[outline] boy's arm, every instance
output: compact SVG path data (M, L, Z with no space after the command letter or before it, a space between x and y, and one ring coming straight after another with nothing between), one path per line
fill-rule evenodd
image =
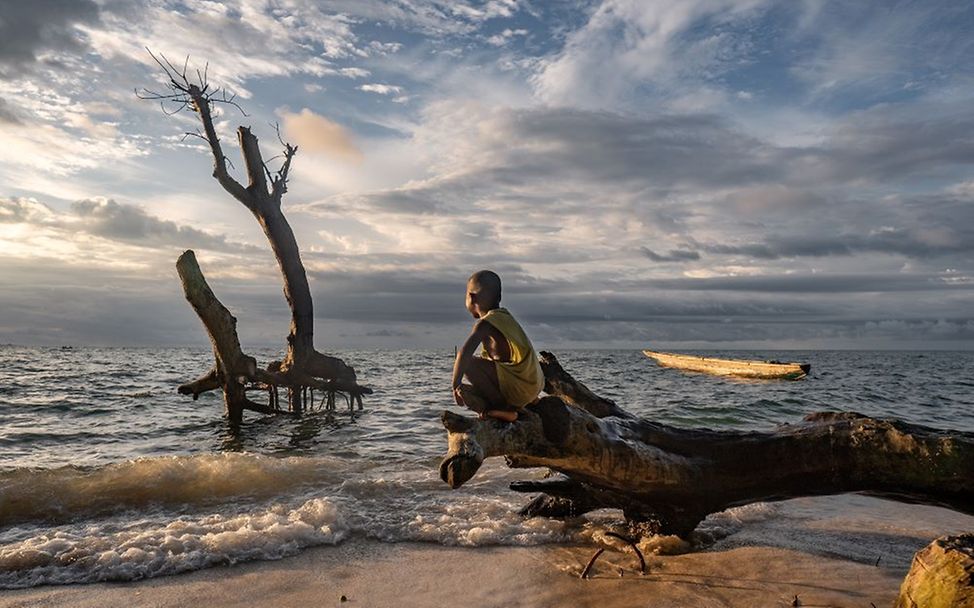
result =
M463 377L477 347L482 343L486 336L486 326L490 324L483 321L478 321L473 330L457 353L456 359L454 365L452 379L452 387L455 399L458 405L464 405L462 399L457 390L461 383Z

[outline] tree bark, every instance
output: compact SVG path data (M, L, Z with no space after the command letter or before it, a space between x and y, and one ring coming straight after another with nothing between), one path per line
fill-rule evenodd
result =
M908 502L932 504L974 514L974 434L949 432L893 421L872 419L855 413L822 413L810 415L801 424L785 425L773 433L680 429L636 418L573 379L550 353L541 353L548 395L522 414L515 424L483 421L444 411L442 421L448 432L449 450L440 467L441 477L454 489L473 477L485 457L504 456L513 468L547 467L563 475L552 479L511 484L513 490L543 493L523 510L526 515L568 516L603 507L621 508L628 520L646 525L653 531L686 536L708 514L752 502L779 500L802 496L857 492Z
M915 554L911 567L901 586L900 593L894 608L957 608L974 606L974 533L957 536L947 536L936 539L926 547Z

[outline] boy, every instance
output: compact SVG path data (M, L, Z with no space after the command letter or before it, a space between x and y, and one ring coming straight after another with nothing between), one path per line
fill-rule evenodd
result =
M470 335L458 352L453 371L452 386L456 403L478 412L481 418L492 417L509 423L517 420L519 410L536 400L544 385L544 379L537 355L531 343L518 323L505 308L501 308L501 281L497 274L487 269L472 274L467 283L466 308L477 321ZM483 344L481 357L473 356L478 344ZM470 384L460 384L465 375Z

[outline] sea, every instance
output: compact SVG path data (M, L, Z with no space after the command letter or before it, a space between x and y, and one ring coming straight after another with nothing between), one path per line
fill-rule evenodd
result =
M438 478L438 464L446 449L446 434L438 418L444 409L456 411L449 388L453 351L350 350L334 353L356 368L361 383L374 388L361 411L315 409L301 417L248 414L239 429L226 422L220 393L204 394L196 401L176 393L177 386L209 369L213 355L205 348L113 348L0 346L0 588L142 579L255 560L272 560L357 539L388 543L417 542L470 547L593 543L621 523L621 513L609 509L566 521L522 518L516 513L531 497L509 491L510 481L542 477L545 471L508 469L502 458L489 459L475 478L455 491ZM703 355L812 363L811 375L800 381L743 381L660 368L637 350L570 350L555 353L567 372L635 414L674 426L725 429L771 430L816 411L853 411L946 429L974 431L974 352L728 351L697 352ZM974 517L938 509L850 495L748 505L709 516L688 544L672 539L643 540L647 551L713 550L751 544L778 546L906 571L912 553L940 534L974 530ZM251 351L263 363L281 355L271 349Z

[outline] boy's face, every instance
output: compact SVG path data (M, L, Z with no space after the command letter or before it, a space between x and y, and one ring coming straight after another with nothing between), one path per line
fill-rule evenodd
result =
M474 319L478 319L488 313L494 300L494 296L490 291L485 289L476 281L467 281L467 310L472 315Z
M481 292L481 286L475 281L471 280L467 282L466 295L466 308L474 318L479 319L483 312L480 307Z

